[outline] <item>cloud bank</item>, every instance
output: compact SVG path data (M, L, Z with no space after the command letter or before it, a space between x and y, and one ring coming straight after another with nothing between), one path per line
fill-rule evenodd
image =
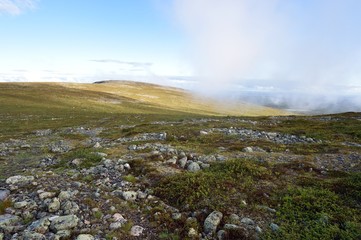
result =
M358 28L361 24L361 16L358 12L361 8L361 1L355 0L321 0L315 1L255 0L174 0L173 11L176 20L184 32L189 42L189 52L195 74L202 83L198 90L204 93L216 95L225 95L237 85L245 86L255 84L262 80L261 87L275 90L279 93L294 93L292 99L285 94L284 98L308 108L313 108L311 103L316 98L308 96L316 96L327 104L331 103L339 98L343 94L342 98L360 89L361 83L361 32ZM351 96L347 104L360 103L361 93L359 97Z
M4 13L6 14L15 15L19 15L27 11L35 8L37 4L38 0L0 0L0 15Z

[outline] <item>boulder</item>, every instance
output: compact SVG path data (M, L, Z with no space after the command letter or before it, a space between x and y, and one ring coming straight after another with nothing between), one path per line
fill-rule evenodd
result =
M14 226L19 224L23 221L22 220L19 216L8 214L4 214L6 215L0 215L0 228L7 226Z
M0 201L5 201L3 200L7 199L10 194L10 191L6 189L0 189Z
M50 223L49 219L46 217L35 221L30 224L27 229L28 231L35 232L39 233L44 234L46 233L49 227Z
M50 228L52 230L55 232L57 232L63 230L68 230L76 227L78 223L79 220L77 216L73 215L66 215L64 216L58 216L50 218L51 223Z
M34 177L32 176L27 176L18 175L10 177L9 178L5 180L7 184L12 185L18 187L25 186L31 184L33 180L34 182Z
M60 208L60 202L58 198L54 198L49 204L48 207L48 211L51 213L53 213L59 210Z
M217 211L213 211L212 213L208 215L204 222L204 231L206 234L215 233L217 229L217 228L221 221L223 217L223 215L222 213Z
M187 170L192 172L196 172L200 170L200 168L199 164L195 162L192 162L188 165Z

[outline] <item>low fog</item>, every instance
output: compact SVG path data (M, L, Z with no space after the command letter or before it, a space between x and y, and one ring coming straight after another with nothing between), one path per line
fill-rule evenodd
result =
M269 0L174 0L173 8L173 16L187 38L188 44L188 60L192 64L196 79L201 82L195 88L200 93L220 97L231 97L272 106L309 112L324 112L361 111L361 17L358 13L361 9L361 1L353 0L307 0L303 1Z

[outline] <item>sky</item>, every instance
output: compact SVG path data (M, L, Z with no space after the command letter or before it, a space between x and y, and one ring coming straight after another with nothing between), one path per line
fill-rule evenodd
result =
M0 0L0 81L38 81L91 82L112 79L125 79L159 83L181 87L216 96L237 96L245 92L244 96L256 93L270 96L268 101L289 103L290 107L303 108L328 107L343 103L342 108L349 110L361 110L361 1L357 0L140 0L107 0L103 1L89 0Z

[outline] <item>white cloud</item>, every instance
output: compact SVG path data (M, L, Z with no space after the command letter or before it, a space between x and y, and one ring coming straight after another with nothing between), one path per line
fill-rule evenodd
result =
M23 13L28 10L34 9L35 8L38 1L39 0L0 0L0 14L4 13L7 14L15 15L19 15Z

